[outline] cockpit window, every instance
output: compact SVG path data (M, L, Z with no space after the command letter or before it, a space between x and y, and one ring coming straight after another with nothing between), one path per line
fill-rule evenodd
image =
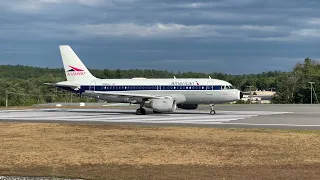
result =
M236 89L234 86L230 85L223 85L222 84L221 89L226 89L224 90L229 89Z
M235 87L231 85L227 85L226 88L227 89L235 89Z

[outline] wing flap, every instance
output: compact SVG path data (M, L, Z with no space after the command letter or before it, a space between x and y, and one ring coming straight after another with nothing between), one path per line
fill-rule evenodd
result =
M122 92L114 92L98 91L85 91L84 93L99 95L104 95L115 96L119 96L131 98L140 98L155 99L159 99L164 97L162 96L158 96L147 94L128 93Z

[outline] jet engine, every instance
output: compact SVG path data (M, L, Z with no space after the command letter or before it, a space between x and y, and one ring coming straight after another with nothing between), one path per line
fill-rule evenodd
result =
M178 104L177 107L183 109L188 109L186 110L191 109L197 109L198 108L198 104Z
M154 99L147 103L145 103L145 107L150 108L151 108L155 111L160 112L172 112L176 110L176 101L174 99L170 98L165 98L161 99Z

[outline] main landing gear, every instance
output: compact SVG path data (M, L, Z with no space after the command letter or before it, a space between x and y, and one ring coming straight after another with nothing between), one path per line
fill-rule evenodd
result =
M139 115L145 115L146 113L145 109L142 107L144 106L141 107L136 110L136 114ZM214 109L214 104L210 104L210 113L211 115L215 115L216 113L216 111ZM155 113L160 113L162 112L152 111Z
M214 104L210 104L210 113L211 115L215 115L216 113L214 109Z
M140 107L140 108L136 110L136 114L139 115L145 115L146 112L144 108Z

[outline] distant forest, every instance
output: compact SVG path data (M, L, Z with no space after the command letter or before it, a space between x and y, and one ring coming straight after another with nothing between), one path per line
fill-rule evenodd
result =
M272 89L277 91L277 95L273 98L272 103L310 103L310 84L307 82L314 82L315 93L320 97L320 62L307 58L302 62L297 64L291 72L284 72L276 71L257 74L234 75L219 73L182 72L173 72L157 70L142 70L138 69L126 70L112 70L106 69L102 70L90 69L91 73L95 76L101 78L131 78L135 77L156 78L173 78L174 75L177 78L208 78L208 77L225 80L229 82L242 91L248 91L248 86L253 86L252 90L268 90ZM81 99L78 95L73 94L42 84L48 82L53 83L66 80L65 76L64 69L55 69L15 65L0 65L0 106L5 106L6 92L8 92L8 106L26 106L38 103L63 102L93 102L97 100L82 97ZM315 98L313 103L317 103Z

